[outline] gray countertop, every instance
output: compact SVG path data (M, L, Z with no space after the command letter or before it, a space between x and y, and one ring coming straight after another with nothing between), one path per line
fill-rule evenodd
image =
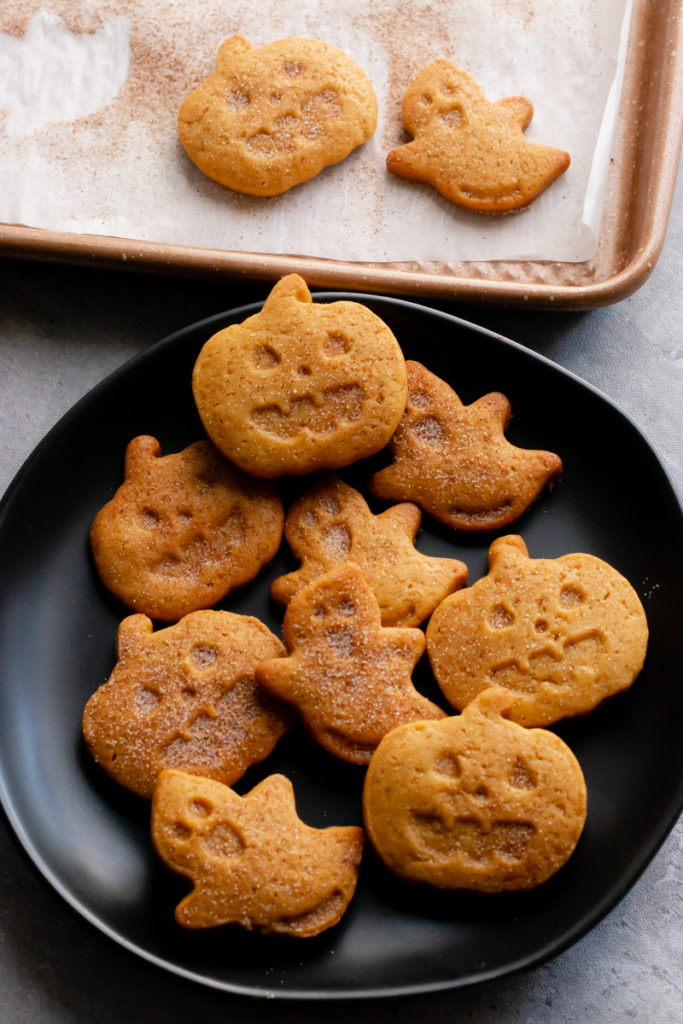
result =
M219 993L166 974L136 959L75 915L39 877L0 820L0 1020L1 1024L176 1023L187 1019L257 1021L265 1014L280 1021L346 1020L351 1012L359 1024L382 1017L399 1023L420 1019L476 1024L620 1022L633 1021L672 1024L681 1020L683 957L681 937L681 823L667 839L645 872L615 909L585 937L547 964L483 988L386 1001L363 1001L353 1004L270 1003ZM109 372L160 338L194 321L266 295L267 285L164 278L119 272L7 260L0 263L0 494L41 438L71 405ZM614 306L586 313L540 312L430 303L505 335L561 364L602 390L633 418L659 453L683 492L681 443L682 295L679 257L683 249L683 175L679 181L664 251L649 280L631 297Z

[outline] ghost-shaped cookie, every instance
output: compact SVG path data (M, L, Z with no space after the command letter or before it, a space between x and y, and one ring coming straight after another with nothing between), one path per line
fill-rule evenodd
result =
M540 729L527 729L506 719L513 696L498 686L482 692L459 716L401 726L383 738L368 767L363 790L364 819L369 840L388 869L401 878L445 889L463 889L491 893L529 889L546 881L566 863L579 841L586 818L586 788L581 767L567 744L554 733Z
M193 369L193 389L196 405L208 435L224 455L251 475L270 478L338 468L378 452L390 438L404 411L407 387L405 361L391 329L365 305L350 301L314 303L303 279L294 273L277 281L260 312L215 334L203 346Z
M211 179L238 192L259 196L275 196L313 177L328 166L340 162L374 133L377 119L377 102L371 82L355 61L337 47L312 39L290 37L253 49L242 36L232 36L220 46L215 71L184 100L178 116L179 139L194 164Z
M441 522L456 529L472 531L493 530L509 524L520 516L538 496L562 471L562 460L552 452L517 448L504 437L511 413L509 400L501 393L490 393L465 406L449 385L416 361L408 361L408 398L405 413L389 447L394 459L392 464L373 475L369 484L371 492L384 500L413 501Z
M403 102L403 120L406 128L414 137L413 141L392 150L385 159L390 172L409 180L428 183L450 202L467 209L485 213L506 213L530 205L569 165L571 157L564 151L530 141L523 135L532 118L533 106L527 99L517 96L490 103L473 78L447 60L438 60L421 71L406 91Z
M509 718L525 726L547 726L565 717L587 714L605 699L627 689L641 670L646 653L648 630L644 609L633 587L615 568L591 554L571 553L558 558L530 559L523 538L513 535L496 539L489 549L489 573L459 594L449 595L433 614L427 629L427 650L433 672L446 698L457 709L465 708L485 687L505 686L513 696Z
M277 578L271 586L271 595L286 605L300 589L344 561L352 561L358 564L379 603L383 626L416 626L426 619L440 601L467 582L467 567L459 560L423 555L415 549L414 542L422 516L417 505L407 502L392 506L376 516L372 513L361 493L343 482L335 474L328 474L316 482L292 504L286 518L285 537L302 566L294 572Z
M424 649L424 634L418 628L382 626L379 606L357 563L344 562L302 589L293 597L285 613L283 635L289 656L260 662L255 678L275 696L295 706L306 729L319 744L336 756L351 763L366 764L383 735L405 721L444 717L444 712L415 689L410 676Z
M270 696L255 680L255 668L260 660L286 654L281 643L258 618L224 611L204 610L189 614L175 624L153 632L152 620L141 614L129 616L118 627L118 661L109 679L89 698L82 717L83 736L94 759L115 781L143 797L151 797L158 773L169 767L214 778L230 785L239 779L249 766L266 758L289 727L293 717L290 709Z
M265 934L310 938L338 923L354 895L365 837L362 827L336 826L319 829L308 826L297 816L291 783L283 775L271 775L242 797L222 783L169 769L160 774L152 802L152 838L158 854L172 870L191 879L194 888L175 908L176 923L194 929L233 924Z
M284 523L284 510L274 483L252 480L224 458L209 441L199 441L178 452L161 457L161 446L154 437L142 435L127 444L124 480L112 499L98 512L91 527L90 540L96 569L105 586L128 608L162 621L173 621L192 611L212 606L233 589L250 581L279 549Z

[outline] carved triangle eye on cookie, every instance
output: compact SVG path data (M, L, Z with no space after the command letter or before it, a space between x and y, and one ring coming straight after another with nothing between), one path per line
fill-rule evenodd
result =
M392 173L410 180L428 183L449 201L464 208L483 213L505 213L528 206L560 175L569 167L570 157L565 151L528 141L523 133L532 119L533 105L523 97L511 97L490 103L475 80L447 60L439 60L422 70L408 88L403 100L403 118L406 129L414 136L414 140L391 151L387 156L387 167Z
M496 529L514 522L562 470L561 458L552 452L517 448L503 436L511 415L510 403L500 392L485 395L470 405L464 405L450 386L417 362L408 361L408 400L404 415L390 443L395 462L373 475L369 488L379 498L396 501L414 501L438 520L457 529L476 531Z

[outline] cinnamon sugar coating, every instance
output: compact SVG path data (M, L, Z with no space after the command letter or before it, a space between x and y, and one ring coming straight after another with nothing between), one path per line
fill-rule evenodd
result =
M264 760L291 724L291 711L268 694L254 681L257 662L286 653L280 641L256 618L224 611L204 610L186 615L180 622L154 632L151 620L139 614L125 618L118 629L118 661L109 679L87 700L82 723L84 738L94 759L116 782L143 797L151 797L158 773L167 767L214 778L229 784L237 781L251 764Z
M230 923L265 934L304 938L314 936L339 923L355 891L364 842L363 829L353 826L333 826L318 830L307 825L297 816L291 782L282 775L270 775L243 797L219 782L171 770L161 773L152 802L152 837L158 853L169 867L193 881L193 891L178 904L175 915L178 924L188 928L208 928Z
M415 502L441 522L457 529L472 531L492 530L508 525L520 516L539 495L562 471L562 460L552 452L521 449L511 444L504 435L512 413L508 399L500 393L491 393L465 406L450 386L417 362L408 360L408 398L405 413L388 447L395 458L392 464L373 475L369 484L372 493L387 500Z
M367 764L381 737L401 722L443 717L444 712L415 689L411 677L415 665L424 650L424 633L416 628L382 626L379 606L358 565L346 561L298 592L292 599L285 614L283 632L289 655L284 658L264 661L257 668L256 677L272 694L296 707L304 725L316 741L337 757L358 764Z
M446 60L438 60L420 72L404 94L403 118L406 129L414 136L414 141L394 149L386 156L387 167L392 173L410 180L430 184L449 201L464 208L482 213L506 213L528 206L569 166L570 158L567 152L527 140L524 133L532 118L533 106L527 98L516 96L493 102L486 100L482 90L472 77Z
M467 567L459 560L423 555L415 549L414 542L422 516L417 505L406 502L391 507L377 516L372 513L361 493L330 473L317 480L294 502L287 515L284 535L302 566L294 572L278 578L271 585L271 595L286 605L300 589L346 560L358 563L380 606L383 625L416 626L426 619L440 601L467 582Z
M644 609L632 585L616 570L600 558L584 553L567 554L557 558L531 559L521 537L513 535L499 538L489 548L489 573L463 592L447 597L432 615L427 630L427 649L433 672L448 701L461 710L488 686L506 686L513 698L509 712L510 719L527 726L547 726L565 717L590 713L601 701L628 688L641 670L647 649L648 629Z
M173 621L194 610L211 607L233 589L253 579L279 549L284 523L284 511L275 484L251 479L225 459L209 441L198 441L181 451L161 457L161 446L155 438L144 435L134 438L126 449L124 481L114 496L96 515L89 535L97 572L105 585L126 607L162 621Z

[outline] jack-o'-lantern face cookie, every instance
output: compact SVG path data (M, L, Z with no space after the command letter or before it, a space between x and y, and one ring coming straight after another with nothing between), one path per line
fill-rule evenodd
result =
M193 385L195 401L207 433L224 455L247 472L259 477L274 477L342 467L376 452L388 441L402 416L407 392L405 361L395 337L383 321L364 306L355 302L313 303L305 282L295 274L282 278L273 289L260 312L217 333L205 343L194 366Z
M384 864L400 878L446 889L464 889L490 893L528 889L543 883L569 859L580 837L586 817L586 788L580 765L566 743L550 731L520 727L504 718L513 698L504 688L491 688L480 695L460 716L401 726L383 738L368 768L362 796L367 835Z
M83 732L88 748L99 765L119 783L142 797L151 797L158 773L166 768L176 768L231 784L241 777L248 767L266 757L293 721L290 709L276 701L255 682L254 671L259 660L286 654L281 642L256 618L223 611L206 610L189 614L178 623L154 632L151 620L140 614L127 617L120 625L118 636L118 661L110 677L88 700L83 715Z
M588 713L604 699L628 688L643 666L649 632L642 604L629 582L607 563L587 553L567 554L555 559L531 559L521 537L509 536L495 540L489 551L489 573L465 591L449 596L435 611L427 628L427 648L432 668L446 698L460 710L488 686L504 686L515 696L508 717L526 726L549 725L564 717Z
M138 436L129 443L125 459L125 479L110 502L102 508L93 521L90 537L96 568L106 587L127 607L161 621L173 621L194 610L210 607L233 589L251 580L279 549L284 523L284 510L274 484L252 480L224 459L209 441L199 441L180 452L161 457L159 441L149 436Z
M349 153L372 136L377 123L377 104L372 84L356 62L337 47L312 39L288 38L253 49L245 38L236 35L225 42L219 50L215 72L185 100L179 112L178 127L180 140L192 161L208 177L236 191L258 196L275 196L315 176L326 167L344 159Z
M363 829L355 826L309 827L297 816L291 783L282 775L271 775L242 797L220 782L171 770L161 773L152 802L152 836L157 852L169 867L193 881L193 891L176 906L176 922L186 928L208 928L232 923L264 934L311 937L338 923L354 895L365 837Z
M379 606L358 565L347 561L298 592L287 607L282 633L290 656L261 662L255 676L273 695L294 705L299 712L303 723L315 740L339 758L356 764L366 764L383 735L402 722L443 717L445 712L415 690L411 678L413 669L424 649L424 635L421 630L407 627L382 627Z
M522 449L511 444L504 436L511 414L510 401L501 393L489 393L466 407L447 383L416 362L408 361L408 398L405 413L389 446L395 461L371 477L369 487L374 494L387 500L414 501L441 522L457 529L472 531L493 530L509 524L522 514L546 486L562 472L562 461L552 452Z
M534 201L569 166L570 158L566 152L527 140L523 133L533 117L533 105L524 97L510 97L497 102L487 102L479 85L466 73L445 60L438 60L420 72L406 92L403 103L403 118L406 129L414 136L414 141L393 150L387 155L387 167L392 173L410 180L429 183L449 201L461 207L482 213L504 213L522 208Z
M295 555L303 563L297 571L276 579L271 586L271 596L285 604L304 586L343 561L352 561L358 564L379 603L383 625L418 626L443 598L467 582L467 567L458 560L422 555L413 545L422 518L419 508L413 502L396 505L375 516L360 493L331 474L317 482L291 506L286 519L285 535Z

